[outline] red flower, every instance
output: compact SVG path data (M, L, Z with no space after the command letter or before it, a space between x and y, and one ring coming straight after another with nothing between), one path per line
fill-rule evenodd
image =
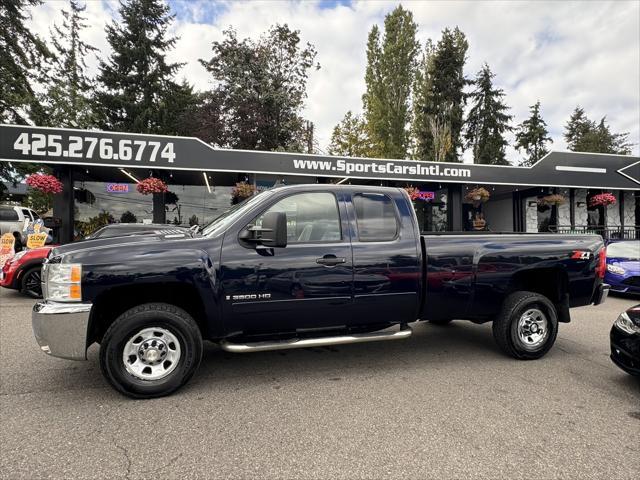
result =
M44 193L57 194L62 192L63 188L63 184L54 175L42 174L31 174L26 180L26 184L33 189L38 190Z
M163 193L168 191L167 184L158 178L150 177L139 182L136 187L137 191L142 194L145 195L156 193Z
M592 196L589 202L589 207L600 206L600 205L604 206L616 204L616 199L614 195L608 192L599 194Z

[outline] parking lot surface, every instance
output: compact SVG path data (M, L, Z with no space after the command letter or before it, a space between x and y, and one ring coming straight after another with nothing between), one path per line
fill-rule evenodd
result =
M7 290L0 292L0 478L362 478L400 477L569 478L640 478L640 381L618 370L609 359L609 329L618 314L639 300L610 297L604 305L573 310L573 323L561 325L556 345L541 361L523 362L504 357L493 343L490 326L457 321L446 327L416 324L414 336L404 341L237 355L226 353L209 343L201 367L191 383L171 397L135 402L112 391L100 374L96 346L91 348L88 362L72 362L43 355L34 341L29 318L33 301Z

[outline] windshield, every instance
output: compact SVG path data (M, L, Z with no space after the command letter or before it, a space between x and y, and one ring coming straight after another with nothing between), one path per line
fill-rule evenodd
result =
M258 200L262 201L272 195L273 192L269 190L260 193L246 199L230 208L210 222L202 231L202 236L209 236L220 230L225 228L230 225L239 217L243 215L245 211L255 204Z
M640 259L640 241L626 241L624 242L619 242L611 243L607 248L607 257L615 258L636 259Z

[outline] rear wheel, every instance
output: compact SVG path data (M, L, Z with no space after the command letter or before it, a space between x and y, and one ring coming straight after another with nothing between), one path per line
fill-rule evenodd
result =
M26 295L33 298L42 298L41 275L41 266L37 266L30 269L25 272L22 278L21 283L21 292Z
M170 394L186 383L194 375L202 356L202 338L196 322L187 312L175 306L161 303L149 303L130 309L115 320L110 326L103 337L100 348L100 362L103 375L115 389L128 396L135 398L153 398Z
M508 296L505 300L500 313L493 322L493 334L496 342L502 351L511 356L518 359L536 359L545 355L554 344L557 334L558 327L557 314L555 307L549 299L535 292L519 291Z

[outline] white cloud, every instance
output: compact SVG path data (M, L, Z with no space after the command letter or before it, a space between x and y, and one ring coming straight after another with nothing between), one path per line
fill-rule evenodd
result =
M419 26L419 40L438 39L441 29L458 25L466 34L470 44L466 74L472 77L486 60L496 75L496 83L504 90L516 124L527 116L529 106L540 98L545 119L550 128L556 150L566 147L562 137L563 126L575 106L580 103L590 117L597 120L606 114L613 131L629 131L635 145L634 154L638 154L640 141L640 3L633 1L591 2L518 2L432 1L404 3L414 14ZM373 24L383 25L384 16L398 3L358 1L348 6L338 4L324 9L317 1L278 2L258 1L246 2L174 2L178 15L172 32L181 37L170 57L172 61L188 62L179 73L199 89L208 88L208 74L198 62L198 58L208 58L212 41L222 39L222 30L232 25L241 37L256 37L278 21L301 31L302 39L315 45L322 68L310 74L305 116L315 122L317 136L322 149L328 144L332 128L349 109L359 112L364 88L365 52L367 33ZM100 49L100 55L108 55L108 46L104 37L104 26L117 9L117 2L89 1L86 15L90 24L87 39ZM49 2L33 10L33 27L39 33L46 34L52 21L59 17L60 2ZM518 154L510 149L509 158L516 160Z

